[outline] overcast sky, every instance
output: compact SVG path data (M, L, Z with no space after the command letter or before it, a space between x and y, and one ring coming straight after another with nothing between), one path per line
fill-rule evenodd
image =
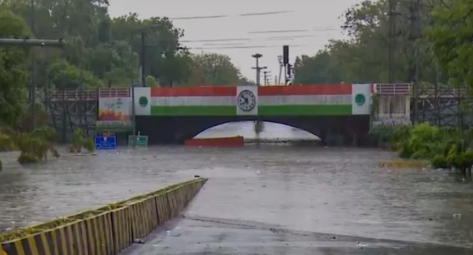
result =
M296 56L304 54L313 55L331 39L345 38L340 29L342 22L339 18L347 8L361 1L359 0L333 0L329 1L313 0L241 0L237 1L221 0L184 0L174 1L152 0L111 0L110 11L112 16L124 15L130 12L136 12L143 18L155 16L166 16L173 20L174 25L185 30L184 41L205 40L234 39L238 40L202 42L184 42L194 52L208 51L228 55L245 76L255 81L255 71L250 68L256 64L252 54L259 53L263 55L260 61L260 66L267 66L273 77L278 74L279 70L277 56L282 54L282 45L290 45L290 61L294 61ZM226 16L221 18L203 19L178 19L184 17L195 17L198 16ZM266 15L243 16L240 14L257 13L267 13L269 12L282 12L278 14ZM253 33L260 31L282 31L284 30L304 30L296 32ZM254 46L262 46L266 48L248 48L216 49L220 47L251 47Z

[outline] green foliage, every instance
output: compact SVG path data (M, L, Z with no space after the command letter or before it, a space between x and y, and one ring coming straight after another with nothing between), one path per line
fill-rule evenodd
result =
M433 157L431 161L431 166L436 169L444 169L449 168L449 164L445 156L443 155L437 155Z
M455 85L467 85L471 90L473 87L473 74L471 71L473 67L473 48L472 44L473 22L473 17L472 13L473 7L473 2L469 0L457 0L453 1L447 1L449 4L438 5L433 11L431 25L426 32L433 45L433 52L438 63L442 71L450 77L450 82Z
M3 151L12 149L12 144L10 136L7 135L0 132L0 151Z
M38 156L27 152L28 153L21 153L18 159L18 162L21 164L31 164L40 162L40 160Z
M29 53L27 49L15 47L4 48L0 47L0 123L8 125L15 125L24 111L26 96L27 73L25 64ZM12 12L8 9L3 8L0 4L0 37L11 36L22 36L29 35L30 33L22 18Z
M57 135L53 129L48 127L40 127L29 133L17 132L9 128L2 127L4 128L0 128L0 148L9 150L13 149L17 149L21 152L18 161L21 164L27 164L40 162L42 160L46 160L48 153L52 153L53 156L60 157L53 145Z
M95 149L95 145L93 139L90 137L86 137L84 134L82 129L78 128L76 128L73 133L73 136L71 142L68 146L68 151L72 153L81 152L82 148L84 148L91 152L96 150Z
M239 69L233 64L228 56L214 53L204 53L200 54L196 54L190 55L191 65L191 74L188 84L213 85L249 85L250 82L241 76Z
M193 85L236 84L240 77L238 71L229 60L227 56L215 54L216 59L201 58L200 55L192 55L178 42L184 35L183 30L176 28L167 17L152 17L144 19L134 13L112 18L108 12L108 1L102 0L85 1L81 0L62 1L56 0L43 0L35 4L35 24L34 35L38 38L64 38L67 42L65 49L36 49L32 51L36 62L35 76L38 86L53 86L57 88L94 88L106 86L121 87L127 86L132 82L138 80L139 58L141 51L141 32L146 32L146 45L153 45L146 48L145 76L154 77L162 86L179 85ZM23 0L0 0L0 35L17 36L29 35L24 20L30 20L30 2ZM206 80L197 79L194 74L205 72ZM26 81L26 73L22 73L21 82ZM9 48L9 53L20 53ZM149 81L151 86L157 83ZM26 58L18 58L23 62ZM0 72L6 69L0 67ZM0 49L0 56L4 53Z
M20 150L20 156L17 161L22 164L36 163L42 160L47 160L47 154L51 152L54 156L58 157L57 152L52 144L55 139L57 135L55 131L51 128L47 127L40 127L29 133L16 133L12 139L17 149Z
M82 147L84 147L86 149L91 152L95 151L95 145L94 140L90 137L85 137L84 139L83 137L82 143Z
M464 173L473 166L473 149L469 147L472 143L471 131L464 132L457 129L449 128L440 128L427 123L422 123L412 126L392 126L392 131L386 131L386 136L382 139L387 140L390 135L390 145L392 150L398 152L399 157L409 159L416 159L429 160L433 168L453 168ZM387 127L375 127L374 132L381 132L388 129Z
M147 86L154 87L156 87L158 85L155 78L152 76L148 75L145 80Z
M312 56L301 56L296 58L294 83L306 83L311 84L349 82L389 82L389 56L390 28L388 4L390 0L365 0L348 9L342 16L344 23L342 27L345 34L350 38L346 40L333 40L323 49ZM432 0L420 0L420 6L417 20L418 26L412 23L412 15L411 11L414 1L405 1L393 0L393 4L395 9L394 34L393 42L395 46L393 50L392 81L397 82L401 81L408 82L414 81L416 72L414 57L415 48L418 47L418 53L420 66L419 75L420 80L433 83L437 81L437 69L431 49L431 40L423 35L432 18L431 11L433 6L440 6L446 1ZM438 77L440 82L445 82L442 77ZM442 21L446 24L450 21ZM468 12L467 8L463 12Z
M73 136L71 142L71 143L74 147L77 152L80 152L82 147L83 132L82 129L78 128L75 128L73 132Z

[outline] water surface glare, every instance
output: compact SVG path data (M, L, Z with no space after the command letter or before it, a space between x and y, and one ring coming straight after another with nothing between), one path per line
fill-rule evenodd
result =
M280 146L264 146L260 148L250 147L230 149L212 148L158 147L132 151L125 149L107 152L103 151L94 156L63 155L44 164L20 168L15 161L16 153L1 154L5 169L0 175L0 228L17 227L54 218L159 188L167 184L192 178L196 174L211 178L188 211L189 216L277 224L292 230L387 239L470 246L473 239L473 187L471 183L461 183L444 171L436 171L412 169L384 169L376 167L379 160L394 157L393 153L375 150L348 148L319 148ZM461 218L451 217L460 212Z

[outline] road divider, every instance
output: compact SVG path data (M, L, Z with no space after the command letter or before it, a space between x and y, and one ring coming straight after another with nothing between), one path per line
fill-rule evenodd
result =
M180 213L200 190L208 179L202 178L198 178L169 186L165 188L111 204L106 206L24 228L7 231L0 234L0 255L110 255L117 254L137 240L144 238L156 228Z
M390 161L383 161L378 164L379 167L388 168L424 168L429 166L429 162L422 160L392 160Z

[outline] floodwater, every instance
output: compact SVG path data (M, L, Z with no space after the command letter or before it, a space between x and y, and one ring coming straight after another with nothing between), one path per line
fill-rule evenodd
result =
M277 140L284 141L299 140L316 141L320 139L318 137L308 132L298 129L275 123L265 122L263 130L259 135L259 139L264 140ZM205 131L196 136L196 138L205 138L226 137L238 135L245 137L247 139L255 139L256 137L254 130L254 126L253 122L244 122L240 123L235 123L222 124L211 129Z
M239 250L233 253L215 251L219 247L198 246L205 243L228 242L231 238L235 243L251 237L254 242L245 246L258 246L261 240L268 246L284 241L288 246L301 248L309 242L320 245L328 240L318 240L324 235L342 241L345 237L367 238L371 240L391 240L414 246L419 243L442 244L444 254L462 254L454 247L473 247L473 184L458 180L446 172L417 169L382 169L377 167L378 161L395 157L392 153L373 149L273 146L251 147L242 148L217 148L153 147L146 149L131 151L124 148L113 152L99 152L97 156L85 156L65 155L44 164L26 167L17 166L14 153L1 154L5 170L0 173L0 229L23 226L97 206L152 190L177 181L186 180L197 174L210 179L185 214L185 220L178 222L172 227L170 236L157 238L153 245L135 254L156 254L156 248L163 254L304 254L298 250L287 253L269 252L265 250ZM193 251L172 250L168 247L184 248L179 243L184 242L195 244ZM280 234L299 233L282 239ZM435 254L430 251L416 254L430 255ZM389 254L378 251L364 254ZM322 254L340 254L327 252Z

